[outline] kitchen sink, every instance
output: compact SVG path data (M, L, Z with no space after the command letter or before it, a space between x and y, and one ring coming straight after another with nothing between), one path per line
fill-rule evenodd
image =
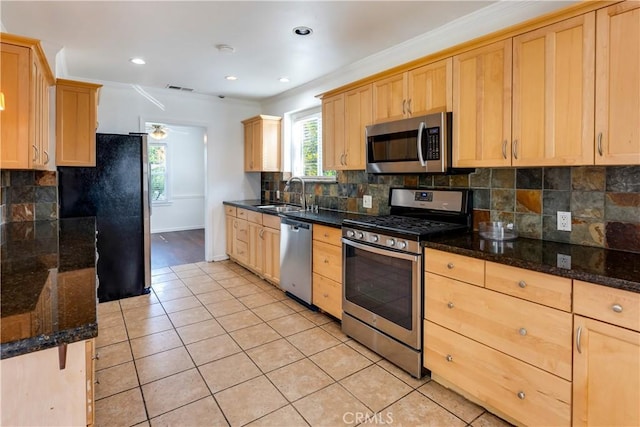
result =
M271 210L279 213L284 212L298 212L303 211L303 208L299 206L293 205L288 205L284 204L286 205L265 205L257 206L258 209Z

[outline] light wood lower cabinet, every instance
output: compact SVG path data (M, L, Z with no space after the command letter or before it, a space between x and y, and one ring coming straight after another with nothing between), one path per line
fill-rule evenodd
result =
M312 301L315 306L341 320L342 314L342 256L341 229L319 225L315 224L313 228L313 274L312 278L313 282Z
M230 258L267 280L277 285L280 277L280 217L272 215L265 214L231 206L225 206L226 252Z
M63 425L67 426L94 425L94 410L93 383L94 379L93 356L93 339L69 344L67 348L65 369L60 369L58 348L52 348L6 359L0 362L1 382L0 425L23 426Z
M511 422L518 424L534 426L568 426L571 421L571 382L557 377L533 366L447 329L429 321L424 321L425 366L432 371L432 378L457 391Z
M640 294L579 281L574 282L574 312L573 391L573 425L578 426L640 426L640 344Z

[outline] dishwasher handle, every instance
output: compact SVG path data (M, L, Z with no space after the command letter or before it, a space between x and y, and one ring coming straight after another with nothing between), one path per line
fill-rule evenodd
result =
M308 223L295 220L283 217L282 219L281 217L281 224L283 225L287 225L291 226L290 228L294 230L301 229L311 230L311 223Z

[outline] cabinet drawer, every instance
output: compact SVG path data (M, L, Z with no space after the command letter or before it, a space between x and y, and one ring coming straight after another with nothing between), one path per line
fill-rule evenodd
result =
M486 262L486 276L485 287L520 298L566 311L571 311L571 290L572 288L571 279L551 275L527 270L491 262Z
M335 282L342 283L342 248L324 243L326 242L313 241L313 272L319 273Z
M316 273L313 273L313 287L312 296L313 304L315 305L324 311L339 319L342 317L342 288L341 284Z
M342 230L339 228L327 227L329 226L314 225L313 232L313 240L320 241L333 245L337 246L341 246Z
M224 207L226 216L227 215L234 216L234 218L237 214L236 213L237 209L235 206L231 206L225 205Z
M572 364L572 314L529 302L493 291L481 288L430 273L425 274L425 315L426 319L568 380L571 380Z
M640 331L640 293L631 292L622 290L575 280L574 283L574 313L582 315L637 331Z
M479 286L484 286L485 261L469 257L431 249L425 249L425 271L434 273L469 283Z
M241 208L237 208L237 211L236 216L239 218L247 220L250 212L252 212L251 211Z
M440 377L509 417L524 425L569 426L571 418L571 383L523 362L439 326L429 321L424 321L424 341L425 345L424 362L425 367L431 370L434 377Z
M262 217L262 213L251 211L247 211L247 220L250 222L262 225L263 221Z
M275 229L280 230L280 217L276 215L264 214L263 215L262 222L265 227L267 227Z

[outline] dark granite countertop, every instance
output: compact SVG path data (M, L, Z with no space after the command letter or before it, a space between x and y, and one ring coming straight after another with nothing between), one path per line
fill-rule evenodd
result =
M536 271L640 293L640 254L593 247L523 238L507 241L494 241L482 238L476 233L446 237L436 237L424 242L422 246ZM363 215L352 213L321 209L318 213L306 212L294 212L278 213L257 208L257 206L273 203L256 200L225 201L225 204L255 211L288 217L319 224L340 227L343 219L356 218ZM570 268L558 268L558 255L568 255L572 258Z
M257 206L266 205L277 205L277 203L269 202L263 202L259 200L241 200L237 201L225 201L224 204L242 208L272 215L282 216L312 223L340 228L343 220L348 219L362 217L367 215L348 212L324 209L320 208L318 213L309 211L289 212L283 212L279 213L274 210L266 209L258 209Z
M1 359L8 358L68 343L89 339L97 336L97 306L95 272L95 218L83 218L63 219L54 221L18 222L3 224L0 231L2 242L0 246L1 265L0 278L0 313L1 317L0 336Z
M536 271L640 293L640 254L593 247L523 238L519 238L508 241L496 241L484 239L477 233L473 233L456 236L433 238L422 245L426 247ZM567 255L571 257L570 268L558 268L558 255Z

